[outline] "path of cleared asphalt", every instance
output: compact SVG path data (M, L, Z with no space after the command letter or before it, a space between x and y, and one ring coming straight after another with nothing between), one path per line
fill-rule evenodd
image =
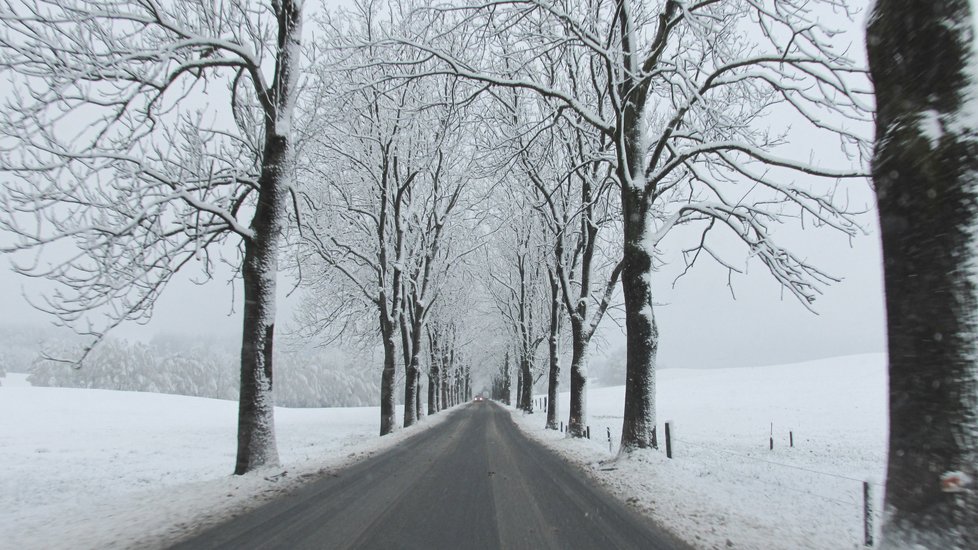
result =
M560 458L520 433L505 410L489 401L465 406L440 425L408 439L388 451L309 484L292 493L174 547L182 550L223 548L232 549L453 549L666 549L686 547L586 479Z

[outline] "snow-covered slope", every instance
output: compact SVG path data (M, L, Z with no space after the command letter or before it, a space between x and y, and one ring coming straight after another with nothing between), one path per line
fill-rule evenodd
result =
M704 548L858 548L863 542L863 480L870 480L878 529L885 467L887 426L885 355L875 354L833 358L791 365L711 370L660 370L657 391L660 446L659 452L640 453L625 460L613 460L620 437L624 390L620 387L596 389L588 393L588 416L592 431L592 441L574 441L542 429L545 414L513 415L528 432L580 464L596 478L685 538ZM663 423L671 420L674 459L666 460ZM569 394L564 393L560 404L561 418L566 418ZM612 453L608 450L607 429L612 431ZM773 422L774 451L768 447ZM794 448L789 447L789 431L794 435Z
M8 386L5 379L0 387L0 525L3 548L160 548L187 530L215 522L237 510L250 507L322 471L334 469L439 423L446 414L428 418L419 426L379 439L379 409L375 408L309 409L275 409L282 468L238 477L230 476L234 463L237 403L229 401L134 392Z
M662 370L658 378L659 423L674 420L674 460L665 459L664 448L615 462L607 447L606 428L611 428L615 447L620 434L623 391L621 387L597 389L588 395L593 441L573 441L542 429L544 414L514 415L529 432L583 465L593 476L689 540L704 548L858 548L862 541L862 479L882 479L885 463L886 416L884 356L867 354L786 366L709 370ZM379 412L376 408L275 410L283 468L234 478L235 402L145 393L23 387L8 377L0 388L0 548L159 548L185 532L256 504L322 471L332 470L440 422L446 415L438 415L392 437L378 438ZM775 450L768 450L770 423L774 423ZM788 448L788 430L794 432L795 448ZM567 394L561 403L562 418L567 416ZM877 511L882 490L874 485Z

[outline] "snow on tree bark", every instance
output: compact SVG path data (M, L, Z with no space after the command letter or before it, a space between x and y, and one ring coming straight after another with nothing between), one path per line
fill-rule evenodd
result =
M889 353L890 432L882 546L886 548L973 548L978 538L978 493L971 484L978 464L978 159L978 68L975 44L974 5L967 0L928 1L878 0L868 21L867 48L877 99L877 145L873 162L883 246Z
M654 445L655 363L658 339L651 287L652 257L659 242L676 226L695 227L703 232L688 268L702 252L733 272L737 270L704 243L713 228L733 234L750 257L761 261L777 282L808 307L825 286L836 280L778 243L769 229L771 221L808 220L854 237L861 232L854 215L834 191L845 180L861 183L872 105L863 67L849 58L839 28L831 29L821 14L830 10L848 20L854 12L838 0L780 0L774 3L727 0L699 2L614 0L606 3L569 2L556 9L546 3L472 2L451 10L426 12L432 25L441 25L447 34L477 33L486 47L457 50L406 37L399 41L443 61L446 70L496 89L532 91L555 119L573 117L577 126L611 141L616 183L621 191L623 252L622 285L624 289L628 374L621 449L625 451ZM850 158L843 169L823 168L818 154L780 155L781 130L762 127L764 118L782 108L804 121L807 128L834 137ZM564 55L563 44L570 44L588 77L574 79L554 70L550 59Z
M571 321L572 339L572 355L570 373L570 396L568 428L570 435L577 437L584 437L586 433L587 410L586 405L586 397L588 350L588 339L581 333L585 330L582 324L582 320L574 316Z
M623 425L620 450L626 452L634 449L654 447L656 443L655 385L656 377L656 358L659 340L659 336L653 309L651 281L652 262L645 208L636 196L641 192L622 187L624 210L624 245L622 283L625 307L626 347L626 382Z
M551 271L550 276L551 301L550 332L548 342L548 355L549 359L547 405L547 416L546 427L556 431L559 427L559 409L558 405L559 395L560 360L559 348L560 318L560 285L553 273Z
M389 334L385 331L383 335L384 355L384 362L381 379L380 432L381 436L391 433L396 428L395 406L395 380L396 376L395 345L392 327ZM381 320L382 326L385 321Z
M176 0L162 4L131 1L104 4L72 0L10 1L0 6L0 66L31 86L32 93L12 96L1 112L5 145L0 170L15 175L19 183L2 189L8 213L20 212L51 223L27 232L16 214L0 223L24 238L12 251L40 248L55 241L72 242L79 252L41 275L57 281L70 291L57 293L50 302L53 312L92 340L79 362L115 327L128 320L145 321L174 273L198 261L204 278L213 277L211 252L235 234L244 241L244 257L240 266L245 288L237 474L276 462L272 396L272 342L274 335L276 256L285 216L285 199L290 187L292 118L298 94L302 3L291 0L271 1L272 21L256 14L268 10L240 1L209 3ZM232 88L229 104L200 104L197 99L207 95L207 85ZM58 120L79 126L65 133ZM249 227L239 219L252 213ZM35 200L42 188L46 201ZM260 115L238 117L243 111Z
M279 464L274 430L273 357L277 255L286 215L286 203L290 183L291 167L292 115L297 101L302 25L302 0L273 0L272 5L277 21L277 53L271 86L265 93L265 141L262 153L261 172L258 182L258 201L251 224L253 237L245 240L245 252L242 269L245 302L244 306L241 361L241 386L239 398L238 445L235 474L243 474L259 468Z
M648 59L639 59L641 53L634 41L634 21L630 16L626 0L620 0L619 29L624 64L632 69L623 71L619 94L624 102L616 133L617 174L620 184L624 239L623 254L622 284L625 306L626 343L626 387L621 446L623 452L655 446L655 395L656 357L659 336L654 317L651 282L653 244L650 223L651 193L647 191L646 170L646 154L648 139L644 117L650 82L638 80L639 65L656 65L661 51L659 44L666 44L670 26L679 9L679 4L671 0L667 1L660 16L655 40L656 44Z

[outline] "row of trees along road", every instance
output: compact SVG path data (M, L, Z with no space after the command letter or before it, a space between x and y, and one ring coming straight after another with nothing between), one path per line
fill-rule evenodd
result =
M410 28L445 29L438 36L476 32L484 37L477 47L451 48L459 40L433 43L422 36L396 36L386 41L396 47L407 46L426 53L425 62L440 61L440 72L477 82L494 91L513 125L513 171L522 171L522 185L541 206L552 242L554 291L570 316L573 352L569 425L576 436L583 432L587 344L607 304L605 290L622 281L627 348L625 415L621 446L626 451L655 445L655 359L658 342L651 278L657 245L678 227L696 228L702 236L683 256L688 268L705 255L734 270L735 264L709 245L715 233L724 231L740 240L746 254L763 262L777 282L808 307L831 277L776 241L770 226L792 220L857 235L861 228L836 192L838 186L865 181L872 99L864 69L844 54L849 44L836 41L823 12L834 10L835 20L847 20L844 6L837 2L555 2L530 1L422 9L413 14L420 22ZM832 138L848 153L846 165L825 167L809 151L799 154L787 146L791 132L771 126L774 112L821 139ZM621 262L598 269L591 249L603 224L619 229L610 242L622 242ZM590 288L598 270L606 274L596 293ZM617 204L605 207L610 191L618 190ZM561 196L574 197L574 203L560 204ZM558 146L546 147L546 134Z
M218 4L179 0L123 0L102 4L70 0L9 0L0 5L0 69L12 86L0 114L0 167L4 175L2 227L16 238L2 249L21 260L27 251L41 256L18 265L24 275L52 279L61 286L39 305L91 341L78 366L110 329L127 320L145 320L175 272L191 269L210 280L217 262L230 262L244 286L237 474L277 462L272 401L276 279L280 258L309 300L297 316L298 332L382 348L380 433L395 429L397 364L404 366L404 425L420 418L422 384L427 380L429 414L466 398L472 393L472 364L494 371L503 360L506 374L493 381L493 392L510 396L509 361L517 364L517 406L531 411L533 385L546 374L549 428L556 427L562 341L570 341L570 434L584 434L588 349L602 319L622 305L627 344L622 454L656 445L655 378L658 337L651 275L658 262L681 262L687 270L706 257L735 272L743 256L761 261L776 282L808 308L832 277L777 240L774 227L788 222L858 235L857 213L844 201L846 187L865 184L875 106L867 71L852 55L851 30L856 11L841 0L525 0L437 3L360 0L334 13L298 0L229 0ZM664 239L690 240L677 259L662 256ZM933 20L970 14L966 0L956 0ZM894 37L897 26L878 16L870 29ZM897 375L893 383L906 403L917 390ZM913 422L895 407L893 433ZM889 53L876 51L877 64L887 65ZM536 359L547 341L545 367ZM887 260L901 257L887 244Z

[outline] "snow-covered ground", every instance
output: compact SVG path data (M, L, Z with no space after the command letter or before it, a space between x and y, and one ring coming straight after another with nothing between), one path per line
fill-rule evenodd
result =
M886 435L885 363L883 355L863 355L782 366L712 370L662 370L658 377L660 450L615 461L621 424L623 387L595 389L588 396L592 441L570 440L555 432L542 430L545 414L513 415L526 431L579 464L610 489L700 548L838 549L862 547L862 479L883 479ZM151 548L165 546L186 533L252 507L312 477L335 470L443 421L445 413L425 420L421 425L384 438L376 437L380 412L375 408L323 409L276 409L278 441L283 467L246 476L229 476L234 461L236 406L234 402L157 394L28 387L23 375L9 374L0 384L0 546L7 548ZM674 459L666 460L661 425L672 420ZM881 509L882 488L873 484L876 511ZM568 396L563 394L560 417L566 418ZM773 421L775 450L767 448ZM609 452L606 434L610 427L614 449ZM788 447L788 431L794 432L794 448Z
M877 531L879 527L886 454L887 424L885 355L874 354L834 358L790 365L712 370L663 370L658 373L657 393L660 449L616 460L623 409L624 387L595 389L588 393L588 416L592 432L591 441L570 440L558 432L544 430L545 414L541 411L531 415L512 414L528 433L582 466L591 476L683 538L702 548L817 549L861 548L863 540L863 480L871 481ZM663 422L672 421L673 460L665 458ZM563 393L560 405L561 418L566 418L569 394ZM609 453L607 429L611 428L613 448ZM774 451L768 447L773 422ZM789 431L794 433L794 448L789 447Z
M23 375L9 374L0 385L0 548L150 548L166 546L184 534L254 506L314 476L322 475L397 443L404 438L440 423L448 414L427 418L420 425L380 439L378 408L309 409L276 409L278 444L283 467L243 476L230 476L235 460L236 402L146 393L28 387Z

